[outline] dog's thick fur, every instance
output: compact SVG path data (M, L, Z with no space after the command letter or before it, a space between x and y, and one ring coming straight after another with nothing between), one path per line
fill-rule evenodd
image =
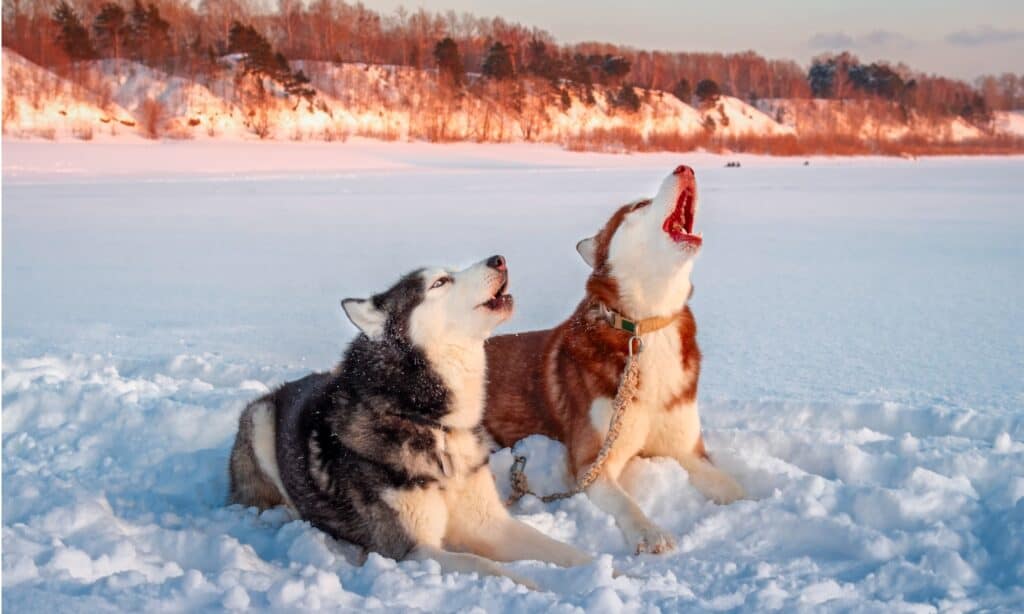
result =
M555 329L493 337L485 344L490 368L485 425L498 444L507 446L530 434L542 434L565 443L572 475L586 471L601 447L607 433L612 404L627 357L630 334L612 327L601 314L601 305L634 319L677 315L674 324L643 336L637 397L625 413L618 438L599 478L586 491L596 504L613 515L636 552L661 552L674 548L674 538L649 520L619 483L619 475L633 456L667 456L675 459L688 471L692 484L715 502L728 503L744 496L740 485L712 464L703 444L696 398L701 356L696 340L696 323L687 302L692 292L690 274L702 237L691 234L696 207L696 181L692 170L682 166L665 180L657 196L620 207L595 237L581 241L577 248L593 270L586 284L586 295L573 314ZM685 230L680 230L682 198L690 198Z
M511 297L504 293L508 278L503 259L494 257L464 271L420 270L409 274L390 289L369 299L343 301L347 315L364 332L352 342L337 369L291 382L248 405L240 419L239 433L230 459L231 502L263 509L282 504L327 533L392 558L434 558L447 570L509 576L529 586L529 582L506 572L492 560L540 559L565 566L587 563L590 557L511 518L499 498L489 468L486 436L482 426L485 370L483 341L493 328L511 314Z

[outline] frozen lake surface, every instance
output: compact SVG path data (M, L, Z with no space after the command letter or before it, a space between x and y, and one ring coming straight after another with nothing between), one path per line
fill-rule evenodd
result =
M394 144L359 141L344 144L178 143L126 145L3 143L3 606L21 610L316 608L459 610L477 603L489 611L811 609L928 610L1017 609L1024 596L1024 160L1017 158L907 160L875 159L797 160L699 154L617 156L567 153L550 147ZM526 499L512 511L535 527L594 553L607 553L630 577L610 578L610 558L588 568L564 571L526 562L514 565L549 591L532 594L506 581L437 573L436 565L372 558L360 567L320 533L281 514L226 507L226 458L244 402L290 377L332 365L353 333L337 301L381 290L409 268L428 263L459 265L499 252L509 259L518 312L503 332L550 326L564 318L580 298L587 270L572 247L628 199L651 194L662 176L680 162L695 166L701 191L697 228L705 233L692 302L704 358L699 396L710 451L747 488L753 499L722 508L703 500L674 461L635 461L628 474L644 510L679 537L679 551L666 556L632 556L610 518L582 497L548 506ZM531 440L531 468L558 467L563 450L547 440ZM491 459L504 488L509 455L502 450ZM562 475L531 476L540 489L555 489Z

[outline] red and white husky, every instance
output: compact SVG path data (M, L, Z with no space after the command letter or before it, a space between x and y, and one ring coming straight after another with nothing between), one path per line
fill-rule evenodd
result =
M580 241L576 249L593 270L586 284L586 295L573 314L555 329L493 337L486 344L489 376L485 425L497 442L506 447L531 434L542 434L565 443L572 475L584 473L605 441L613 401L625 363L634 325L641 325L643 348L639 356L639 393L625 412L620 432L599 478L586 490L593 502L614 516L629 543L639 552L663 552L674 548L674 538L649 520L617 480L625 466L634 456L666 456L676 459L689 474L691 483L711 500L725 504L745 496L738 482L711 464L702 439L696 398L701 356L696 341L696 323L687 303L692 291L690 275L703 238L693 231L698 202L694 170L682 165L663 181L657 196L620 207L596 236Z

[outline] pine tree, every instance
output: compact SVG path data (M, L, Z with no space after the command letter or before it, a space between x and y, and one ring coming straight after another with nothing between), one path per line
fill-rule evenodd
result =
M711 79L703 79L698 83L695 91L695 95L702 104L708 104L716 102L721 95L721 90L717 82Z
M560 88L560 104L563 111L566 112L570 110L572 105L572 99L570 94L568 90L564 88Z
M167 63L172 47L170 32L170 23L162 18L157 7L150 2L146 12L147 31L149 39L147 47L147 59L150 64Z
M634 88L628 84L623 84L616 97L614 103L616 107L621 108L633 113L639 111L641 105L641 101Z
M593 94L593 82L590 67L586 57L581 54L574 54L568 75L568 79L578 84L580 98L585 105L590 106L595 104L596 100Z
M498 81L509 80L515 77L515 71L509 47L500 42L495 42L490 48L483 64L482 71L483 75Z
M623 79L631 70L631 63L623 57L617 56L605 55L601 63L601 71L605 78L605 82L612 84L616 83Z
M693 94L691 84L687 79L683 78L676 85L673 89L673 93L678 99L687 104L691 103Z
M124 45L130 56L134 59L151 65L162 64L169 60L171 48L170 24L162 18L157 7L151 3L146 7L138 0L134 0L125 28Z
M58 28L57 41L60 46L72 60L83 60L95 58L95 52L87 30L76 13L65 0L61 0L53 14L53 19Z
M833 94L833 87L835 72L835 65L828 63L819 61L815 61L810 68L808 72L808 82L810 86L812 94L815 98L830 98Z
M123 36L126 25L127 14L121 5L113 2L102 5L93 22L93 33L99 52L103 55L117 59L121 58Z
M135 60L143 60L145 43L147 38L147 28L146 11L140 0L134 0L132 8L129 12L128 21L124 28L124 47L130 57Z
M289 64L283 55L275 52L267 39L252 26L235 21L232 25L229 32L228 51L232 53L239 53L244 54L243 65L246 72L263 74L283 81L291 77Z
M275 51L268 40L252 26L235 21L229 30L228 52L245 54L242 61L244 73L257 76L267 76L281 83L288 93L311 100L315 95L315 91L310 85L310 78L302 71L292 72L289 63L283 54Z
M311 80L301 69L285 78L284 83L286 91L290 94L304 98L311 103L316 94L315 90L311 85Z
M465 71L463 62L458 45L452 38L446 37L436 44L433 53L442 81L454 87L458 88L464 83L465 77Z
M558 80L559 67L557 59L553 57L549 52L546 43L537 39L532 39L527 46L526 72L533 75L555 82Z

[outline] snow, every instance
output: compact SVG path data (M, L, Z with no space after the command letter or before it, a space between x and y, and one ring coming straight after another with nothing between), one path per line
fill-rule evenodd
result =
M229 103L202 84L175 77L136 62L104 60L94 64L89 76L100 87L106 87L116 102L136 115L141 114L144 103L154 101L161 104L167 125L166 130L170 135L181 138L228 136L238 138L245 134L246 130L242 111ZM199 121L196 127L189 126L189 120ZM226 84L221 83L221 90L227 89Z
M1024 111L996 111L994 114L994 122L997 131L1011 136L1024 137Z
M1021 158L941 158L916 161L870 158L791 160L748 156L575 154L550 146L420 145L351 140L345 144L189 142L126 144L4 141L3 148L3 606L13 611L425 610L546 611L832 610L907 611L1019 610L1024 597L1024 330L1021 324L1024 167ZM651 191L666 171L682 161L697 167L705 246L695 273L694 307L704 356L699 402L713 458L744 484L752 498L729 506L710 504L689 485L686 472L670 459L638 459L626 470L626 482L647 514L679 538L675 554L633 556L612 519L582 496L548 505L528 497L511 510L526 523L600 556L590 567L564 570L526 561L511 565L544 589L533 593L505 580L441 573L434 562L398 562L358 553L276 509L263 513L225 506L228 452L242 405L276 384L334 362L353 333L338 309L338 298L372 292L420 263L466 263L496 252L508 257L518 311L505 332L554 324L579 298L586 270L572 248L622 201ZM523 442L531 484L541 491L566 486L561 445L535 436ZM491 458L500 488L506 491L510 450Z
M792 127L777 123L774 119L758 109L734 97L728 96L723 96L701 112L702 122L710 120L715 124L717 133L732 136L743 136L752 134L774 136L795 134L796 130Z
M91 140L96 136L112 136L134 133L134 120L129 112L115 103L102 101L99 96L83 87L42 69L4 47L2 53L4 95L3 118L4 133L52 140L56 138Z
M984 134L977 128L969 123L960 116L949 122L946 130L946 134L948 139L954 142L962 142L981 137Z
M917 136L933 141L963 142L985 137L985 132L959 117L948 118L929 118L912 111L907 121L897 104L875 100L785 99L762 99L757 102L758 109L781 122L782 126L805 136L817 134L832 137L840 135L870 140L896 140L912 136ZM1009 129L997 123L995 127L998 133L1010 133Z

